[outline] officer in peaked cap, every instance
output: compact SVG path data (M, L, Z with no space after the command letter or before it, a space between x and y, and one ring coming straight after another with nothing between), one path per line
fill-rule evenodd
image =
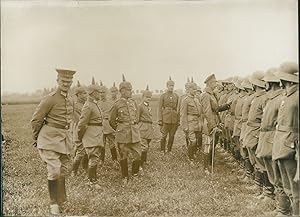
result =
M169 80L167 82L167 91L160 96L158 111L158 123L161 129L160 128L161 134L162 134L160 143L161 147L161 151L162 153L166 153L166 146L167 136L169 136L167 146L167 152L171 152L174 140L174 137L176 132L179 125L179 116L178 107L179 99L178 95L174 92L174 87L175 83L169 76Z
M276 130L275 132L274 141L272 152L272 159L278 164L280 173L282 180L284 192L287 194L292 204L292 216L299 216L299 145L299 118L298 120L299 102L298 77L299 69L298 64L293 62L285 62L280 65L278 72L275 74L280 80L284 89L284 93L279 106Z
M265 83L263 80L264 72L260 71L255 71L249 78L250 83L254 86L255 93L253 99L252 99L245 131L244 143L248 151L249 157L251 163L254 168L255 178L255 183L258 191L261 195L264 189L265 181L264 181L266 177L264 171L266 171L262 159L257 157L256 152L258 144L259 132L264 108L268 99L266 94L265 87Z
M207 77L204 82L206 86L202 93L200 98L200 102L203 108L203 112L205 120L207 124L207 127L205 126L207 129L207 132L204 132L205 141L206 141L204 145L204 170L206 174L210 174L209 168L210 163L211 165L212 159L212 147L213 135L215 135L215 141L217 141L219 132L220 117L218 116L218 112L221 112L226 110L230 108L229 105L225 105L219 106L218 103L217 99L213 91L215 88L217 84L216 76L213 74Z
M98 103L103 115L103 133L104 149L102 149L101 157L101 161L104 162L105 158L105 146L108 145L109 147L113 163L113 167L117 170L119 169L119 166L117 149L115 141L115 131L110 125L108 120L109 118L109 113L112 107L114 102L113 101L108 99L107 96L107 89L103 84L101 80L100 82L100 99Z
M112 87L110 89L111 99L114 103L117 99L118 91L119 91L117 87L115 86L115 82L114 82Z
M78 139L78 125L79 117L80 117L83 106L87 99L87 93L85 89L85 88L80 85L79 81L77 81L77 85L75 89L75 92L76 100L74 103L73 124L73 129L72 127L73 133L73 140L75 151L75 155L73 161L72 172L72 176L76 176L79 168L80 162L82 162L83 168L87 170L88 168L88 160L86 152L81 140L80 142Z
M149 146L154 135L153 122L152 113L152 109L150 105L150 101L152 97L152 93L149 89L148 84L145 91L143 91L142 97L142 101L139 105L138 108L139 126L141 138L141 144L142 148L141 157L141 165L143 169L145 164L147 164L147 155L149 150Z
M141 142L139 129L138 122L138 108L136 102L132 98L132 86L130 82L126 81L123 74L123 81L119 85L119 90L121 94L121 98L114 103L110 112L109 121L112 128L116 130L116 141L118 144L120 155L120 161L122 177L122 181L125 186L128 182L129 178L128 171L128 155L131 151L133 157L132 168L132 176L136 177L139 171L141 156Z
M87 87L88 92L89 96L82 109L81 115L79 119L78 128L78 138L82 143L88 155L88 178L89 182L88 184L91 188L98 189L101 187L97 183L97 168L99 164L101 152L104 147L103 140L103 130L102 126L103 116L102 112L99 106L98 107L98 102L100 98L100 87L95 84L95 80L93 76L92 80L92 84ZM100 162L100 166L102 166L102 162Z
M47 165L47 172L48 186L50 197L50 213L56 215L60 213L60 205L66 200L65 177L67 171L68 155L70 155L72 150L72 139L70 127L73 116L73 103L69 94L69 90L72 84L73 75L74 75L76 71L64 69L56 69L57 73L57 79L58 87L55 91L44 97L36 109L32 117L31 122L33 137L37 146L41 158Z

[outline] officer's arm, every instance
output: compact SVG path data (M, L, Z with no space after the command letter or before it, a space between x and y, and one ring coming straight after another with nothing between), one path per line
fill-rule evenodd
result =
M111 108L110 112L109 113L109 122L111 126L115 131L117 127L117 108L115 103Z
M87 127L87 125L89 122L92 112L90 107L89 107L88 103L85 103L82 109L82 111L79 119L78 126L78 139L81 140L82 140L82 136L83 137Z
M159 100L158 113L158 123L161 124L162 122L162 115L163 101L163 95L161 95Z
M219 105L217 109L217 112L222 112L230 109L231 103L227 104Z
M206 120L208 124L209 129L208 130L210 131L215 127L217 126L217 122L216 124L215 119L212 108L211 109L210 97L206 94L204 94L201 99L201 101L203 108L203 113Z
M138 109L138 117L137 115L138 119L138 122L140 122L142 113L142 108L143 110L142 105L139 105L137 111Z
M45 119L48 113L49 113L53 106L53 103L50 97L45 97L40 103L36 109L32 117L31 122L32 131L34 140L37 140L39 133L43 125Z
M188 130L188 126L187 113L187 109L188 105L187 100L183 100L181 101L180 116L180 123L182 127L182 129L185 130L183 131Z

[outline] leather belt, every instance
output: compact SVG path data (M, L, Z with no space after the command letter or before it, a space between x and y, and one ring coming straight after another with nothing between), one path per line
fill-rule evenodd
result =
M91 126L102 126L102 123L89 123L86 125Z
M198 114L188 114L188 115L200 117L202 115Z
M69 129L70 128L70 124L66 125L61 125L54 123L45 122L46 125L52 127L60 129Z
M129 122L121 121L118 120L118 123L122 123L126 125L135 125L139 122L133 121Z
M152 124L154 122L150 121L141 121L139 122L146 123Z
M289 132L297 133L298 131L298 127L294 127L279 125L277 125L276 128L278 131Z
M172 110L176 111L177 109L176 108L168 107L167 107L162 108L168 110Z

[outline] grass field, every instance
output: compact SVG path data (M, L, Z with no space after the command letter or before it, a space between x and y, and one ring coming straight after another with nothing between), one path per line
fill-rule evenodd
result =
M101 191L88 191L86 175L82 174L75 178L67 177L67 185L68 201L63 210L64 215L113 216L243 216L263 216L265 212L272 210L275 202L269 200L265 201L254 198L254 192L245 189L246 185L238 180L233 168L226 164L217 152L216 155L216 166L214 175L206 176L202 168L202 162L199 156L197 166L191 167L186 158L183 134L179 128L176 135L173 151L170 155L162 155L159 150L159 138L160 134L156 125L156 137L152 142L148 157L150 165L146 168L144 176L138 178L135 182L131 182L128 187L122 189L120 172L113 170L109 151L107 152L105 164L98 172L100 179ZM47 187L46 168L40 159L36 148L32 147L31 129L29 122L36 105L3 105L4 132L7 142L2 148L4 167L3 174L4 202L4 215L15 216L44 216L48 215L49 196ZM157 113L157 102L152 102L154 120Z

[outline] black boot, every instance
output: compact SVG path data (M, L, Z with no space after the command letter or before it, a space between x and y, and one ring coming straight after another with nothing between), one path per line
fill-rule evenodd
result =
M63 204L67 199L65 184L65 177L59 177L61 178L57 179L57 201L59 205Z
M58 185L57 187L58 183L57 185L57 180L48 180L48 187L50 198L50 204L58 204L57 199Z
M95 182L96 180L96 168L94 167L90 167L88 170L88 178L90 182Z
M195 147L190 144L188 147L188 157L190 161L193 161L194 159L194 148L192 147Z
M160 142L161 148L161 152L165 152L166 140L166 139L167 138L163 137Z
M208 163L209 159L208 158L208 154L206 153L204 153L203 158L203 167L204 171L206 169L208 169Z
M169 136L168 145L167 144L168 152L171 152L174 140L174 136L172 137Z
M114 147L110 149L112 158L113 161L117 161L118 159L117 155L117 151L115 147Z
M140 160L134 160L132 163L132 176L137 176L139 171L140 164Z
M103 163L105 159L105 147L101 147L100 152L100 159Z
M82 159L81 164L83 169L86 171L88 170L88 156L86 153Z
M77 160L73 162L72 170L72 174L76 176L77 174L80 163L81 162Z
M124 159L120 161L121 169L122 177L123 179L126 178L128 179L128 163L127 159Z
M291 214L291 203L288 196L284 193L280 193L278 196L278 205L277 210L279 213L287 216Z
M141 154L141 166L143 167L146 161L146 156L147 152L145 151L144 150Z

